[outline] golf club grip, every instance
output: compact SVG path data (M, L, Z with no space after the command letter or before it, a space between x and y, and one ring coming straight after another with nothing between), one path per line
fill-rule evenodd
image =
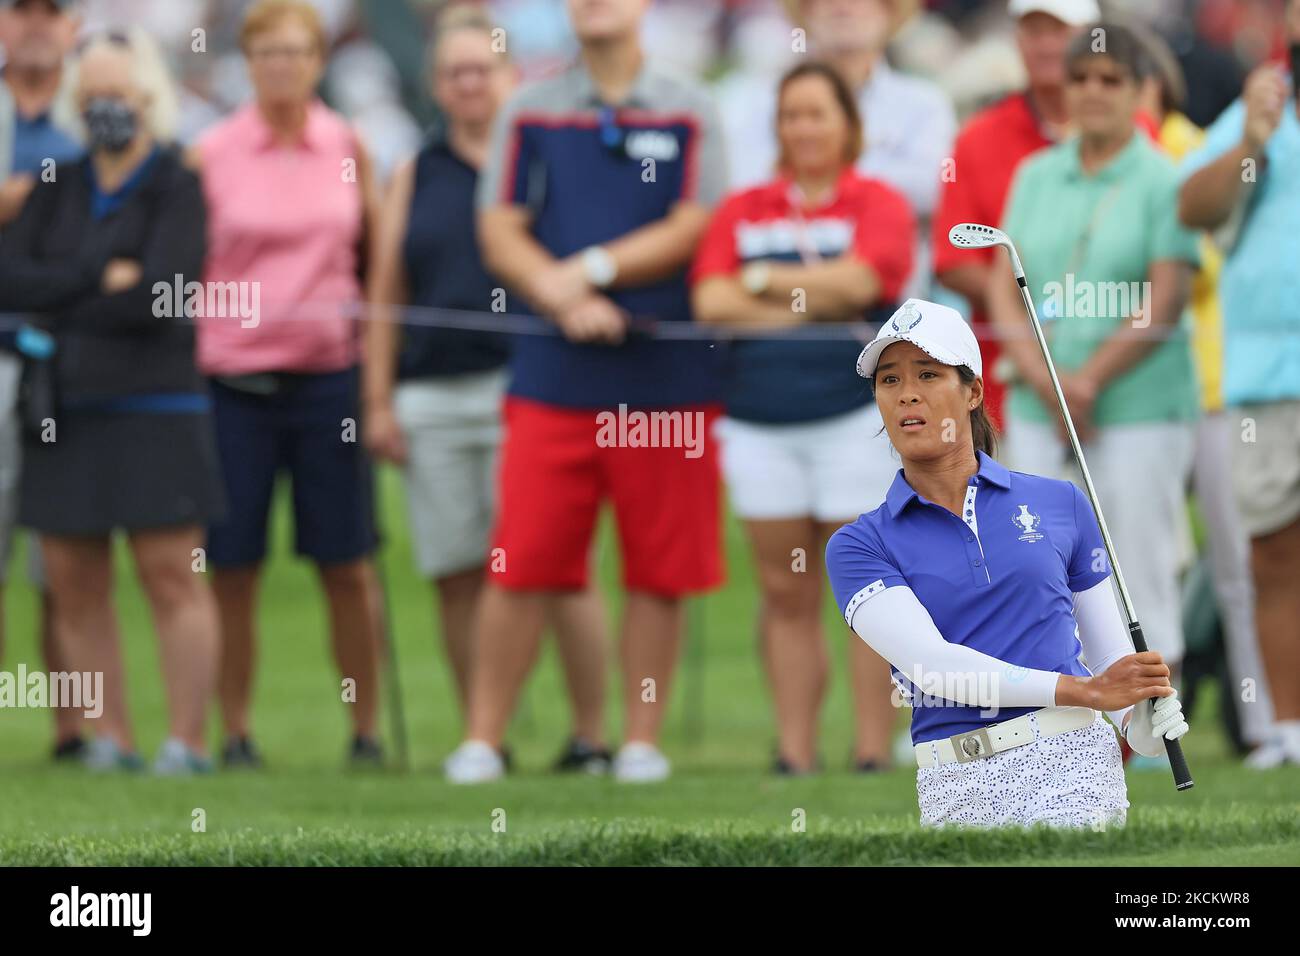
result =
M1163 741L1176 784L1176 789L1181 791L1191 789L1194 784L1179 740L1171 740L1166 737ZM1129 624L1131 637L1135 650L1140 653L1148 650L1139 621L1133 621Z

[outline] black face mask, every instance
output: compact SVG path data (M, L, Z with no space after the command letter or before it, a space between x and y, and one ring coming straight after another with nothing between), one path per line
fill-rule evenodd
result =
M88 131L88 147L91 152L101 150L116 154L125 150L136 136L138 125L136 114L121 100L99 96L88 101L83 112L83 119Z

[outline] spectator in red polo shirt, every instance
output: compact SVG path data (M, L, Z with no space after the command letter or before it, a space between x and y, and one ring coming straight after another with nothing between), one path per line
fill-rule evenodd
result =
M858 341L773 338L733 342L725 381L727 417L719 423L723 465L734 509L743 520L754 552L762 599L759 627L765 665L773 691L778 727L777 773L798 774L815 770L818 715L827 684L827 657L822 634L822 576L819 563L799 559L823 553L830 535L843 524L881 504L898 468L865 382L854 372ZM792 68L779 83L777 114L780 174L774 181L733 194L719 207L699 248L693 270L693 305L698 321L785 329L809 321L861 320L870 309L890 313L911 268L916 226L906 198L882 182L859 175L853 168L863 140L863 127L851 89L832 65L813 61ZM853 673L859 727L855 765L866 771L887 763L892 716L888 665L864 644L853 641Z
M626 596L622 641L626 739L614 761L614 777L627 782L662 780L671 768L656 744L683 630L683 596L721 583L719 475L710 430L720 410L716 351L709 343L627 337L628 316L653 317L665 325L691 320L685 271L713 206L722 196L725 161L716 112L704 92L647 67L638 34L649 0L568 0L569 15L582 50L571 68L517 93L498 116L490 157L478 184L479 238L486 265L512 290L511 308L527 304L556 323L562 336L520 335L512 350L496 522L477 628L467 738L444 764L448 779L461 784L496 779L505 771L498 746L538 648L548 603L555 594L585 587L590 543L600 505L612 498L620 539Z
M953 248L947 239L949 229L958 222L1000 223L1014 172L1024 158L1064 138L1068 123L1064 97L1066 81L1065 51L1071 39L1084 25L1099 20L1100 13L1095 0L1011 0L1007 11L1017 18L1016 39L1028 77L1028 89L1011 95L973 116L960 130L953 153L953 174L947 177L938 209L932 220L935 271L938 282L967 299L977 333L989 328L984 292L996 249L971 251ZM986 365L993 373L985 377L985 403L994 422L1001 425L1004 389L998 361L1001 351L996 339L982 343Z

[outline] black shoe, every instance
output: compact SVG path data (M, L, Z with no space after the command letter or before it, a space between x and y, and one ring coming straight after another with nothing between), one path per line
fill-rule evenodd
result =
M563 751L553 766L553 771L562 773L579 771L593 775L601 775L609 773L612 762L612 755L608 749L594 747L585 740L575 736L568 740Z
M86 750L86 743L83 737L75 736L57 742L52 751L52 758L56 763L69 762L80 762Z
M887 764L870 758L865 758L861 759L855 759L853 763L853 772L863 774L872 774L887 771L889 768Z
M263 761L259 752L250 737L246 736L228 738L223 747L221 758L223 766L228 769L247 769L258 770L263 769Z
M382 768L384 764L384 756L381 744L374 738L359 736L355 736L351 743L348 759L349 766L354 769L373 769Z
M792 763L782 756L777 756L774 760L772 767L772 773L779 776L797 777L810 776L818 772L820 768L819 761L813 768L807 769L798 769Z

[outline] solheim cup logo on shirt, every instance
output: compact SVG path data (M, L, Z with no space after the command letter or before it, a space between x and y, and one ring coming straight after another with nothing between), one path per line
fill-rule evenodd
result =
M1031 512L1026 504L1021 504L1017 513L1013 514L1012 521L1021 532L1019 541L1034 542L1042 539L1044 535L1038 531L1041 521L1041 516Z
M891 325L896 332L903 333L910 331L922 320L922 314L911 302L907 302L892 316Z

